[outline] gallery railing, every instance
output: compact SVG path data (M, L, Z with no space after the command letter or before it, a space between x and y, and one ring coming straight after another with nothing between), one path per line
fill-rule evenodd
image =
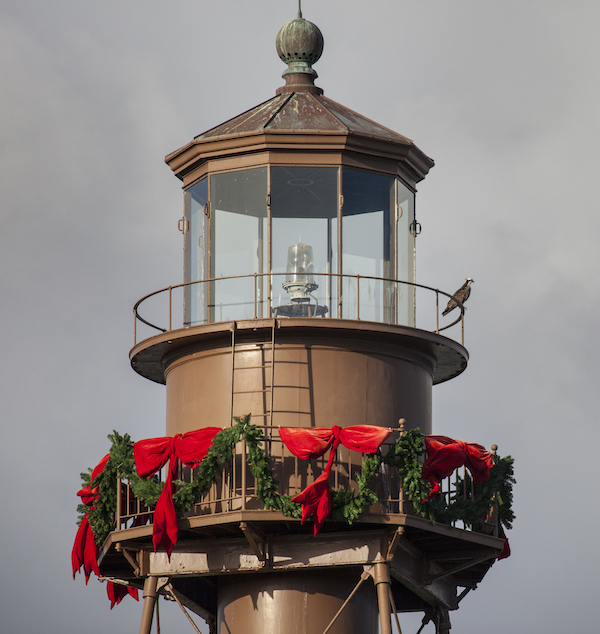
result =
M235 446L233 457L222 465L222 473L216 479L207 493L184 515L188 518L203 516L208 518L243 511L265 510L257 492L257 480L251 473L246 443L242 441ZM304 461L293 455L282 442L275 428L264 426L262 443L269 466L279 484L279 495L295 496L322 474L327 462L327 455L317 460ZM405 496L400 484L396 468L384 464L368 485L376 493L378 501L361 514L359 521L372 523L389 522L389 516L400 515L419 515ZM136 498L129 484L118 480L117 487L116 529L120 530L152 523L154 507L145 505ZM364 455L349 450L340 445L333 463L329 479L332 490L357 490L356 476L362 470ZM460 498L474 500L476 496L472 481L465 468L461 467L441 482L441 490L436 503L443 507ZM498 535L497 512L492 508L480 531L494 536ZM179 470L177 479L183 482L191 482L194 470L184 467ZM381 452L385 455L398 436L398 430L381 446ZM460 519L450 523L454 528L472 529Z
M140 324L154 331L166 332L184 327L228 321L301 316L319 318L336 318L406 326L439 333L460 323L460 336L453 339L464 345L464 305L455 299L458 315L447 318L449 323L443 323L444 318L441 312L452 295L438 289L417 283L378 277L358 275L314 274L321 290L317 295L310 293L304 299L285 302L280 293L274 299L275 280L285 280L286 273L271 273L219 277L184 283L154 291L140 299L134 306L134 345L147 334L140 335Z

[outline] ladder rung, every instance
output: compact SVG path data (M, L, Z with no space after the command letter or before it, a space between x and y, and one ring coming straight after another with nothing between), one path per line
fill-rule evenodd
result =
M236 366L235 371L247 370L254 369L263 369L272 365L272 362L268 361L265 365L255 366L251 366L237 367Z

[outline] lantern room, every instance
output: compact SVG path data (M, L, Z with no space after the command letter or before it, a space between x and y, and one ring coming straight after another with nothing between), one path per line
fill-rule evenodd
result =
M186 213L179 226L185 235L185 326L227 321L276 317L289 318L298 317L352 319L409 326L415 326L415 237L420 227L415 219L414 188L434 163L409 140L325 97L314 81L317 75L311 65L320 58L324 41L318 27L300 17L284 26L276 39L279 56L288 66L283 75L286 81L273 98L195 138L191 143L167 157L167 162L184 183Z

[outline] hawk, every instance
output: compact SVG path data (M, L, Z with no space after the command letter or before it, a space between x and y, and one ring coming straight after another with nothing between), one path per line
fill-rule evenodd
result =
M470 296L471 288L471 284L475 281L471 278L466 278L462 286L453 294L442 314L444 316L450 312L458 306L457 299L463 305Z

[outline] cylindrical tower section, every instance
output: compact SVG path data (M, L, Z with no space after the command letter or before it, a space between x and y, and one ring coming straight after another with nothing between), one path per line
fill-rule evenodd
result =
M236 333L227 332L221 346L208 339L173 352L165 360L165 377L167 388L167 433L171 435L196 429L201 421L228 425L231 417L251 414L253 423L292 427L322 427L359 425L395 425L400 417L404 417L410 427L418 427L425 433L431 432L431 388L433 382L435 359L382 329L363 332L358 337L356 327L342 325L314 327L306 319L304 327L296 321L268 321L271 323L230 324Z
M323 633L355 586L360 578L360 570L346 569L344 571L324 570L310 572L300 571L285 573L263 574L250 579L239 576L220 577L219 582L218 634L260 634L280 632L290 634ZM342 611L328 634L347 634L354 631L363 634L378 634L377 598L373 590L372 582L362 584Z
M419 427L423 433L431 433L431 386L455 376L466 367L467 354L462 346L444 337L411 328L338 320L292 319L271 320L220 323L174 331L144 340L131 351L132 363L137 371L148 378L167 385L167 434L183 433L205 425L230 426L232 417L251 414L254 424L274 426L317 427L364 425L396 426L398 418L405 418L407 428Z

